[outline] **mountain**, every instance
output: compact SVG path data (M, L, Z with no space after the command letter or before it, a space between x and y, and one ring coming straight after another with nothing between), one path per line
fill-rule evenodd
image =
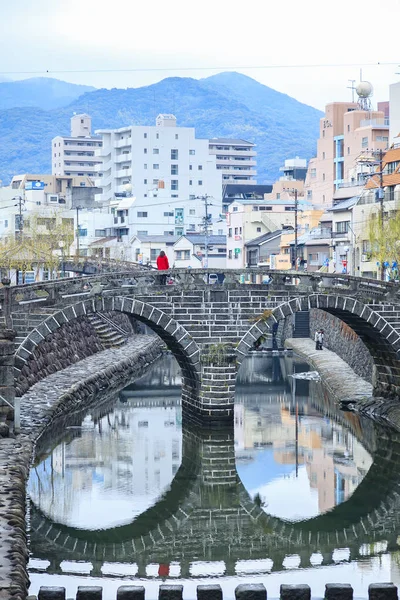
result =
M37 107L45 110L49 110L66 106L83 94L94 90L95 88L88 86L73 84L51 78L40 77L17 81L12 81L0 80L0 109L7 109L19 107Z
M155 84L139 88L96 90L86 93L73 101L66 107L48 110L38 108L18 107L0 111L0 177L4 183L8 182L13 174L25 172L40 173L50 172L51 138L57 135L69 135L70 117L75 113L85 112L92 116L94 129L122 127L128 125L153 125L158 113L172 113L176 115L179 126L195 127L198 138L226 137L244 138L255 143L258 154L258 183L273 181L279 174L279 168L286 158L297 156L309 158L315 155L321 112L238 73L222 73L203 80L175 77L165 79ZM2 101L0 83L0 107Z

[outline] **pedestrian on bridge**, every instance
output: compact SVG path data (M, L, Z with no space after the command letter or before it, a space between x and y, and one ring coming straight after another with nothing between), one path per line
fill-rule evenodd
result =
M321 350L323 349L324 333L322 329L318 330L315 333L314 341L316 342L316 350Z
M169 263L168 258L163 250L162 250L157 258L157 269L160 271L168 270L169 268ZM165 275L161 275L160 278L160 282L161 286L166 284L167 276Z

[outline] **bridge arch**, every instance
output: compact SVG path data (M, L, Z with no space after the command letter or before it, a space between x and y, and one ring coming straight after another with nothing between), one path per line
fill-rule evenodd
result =
M300 311L306 311L315 308L325 311L339 318L352 328L365 344L373 358L375 369L373 380L375 394L400 395L400 338L399 334L386 319L360 300L351 297L329 294L316 293L285 301L271 311L271 315L254 323L241 339L236 349L238 365L240 364L257 339L272 332L273 324Z
M63 325L90 314L106 311L113 311L125 313L150 327L162 339L178 361L182 371L182 382L191 389L198 389L200 378L200 351L198 345L186 329L162 310L148 303L140 301L129 297L117 296L106 298L102 297L87 299L59 310L46 319L30 332L17 349L15 355L15 363L18 369L15 375L19 375L20 368L30 360L37 346Z

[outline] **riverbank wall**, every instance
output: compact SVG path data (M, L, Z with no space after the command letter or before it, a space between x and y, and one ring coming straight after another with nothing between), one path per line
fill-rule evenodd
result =
M124 346L99 352L53 374L33 385L21 399L21 433L15 438L0 438L0 600L26 600L29 586L29 577L27 571L28 551L26 525L26 488L36 443L43 432L65 414L91 405L99 395L104 394L109 390L121 389L134 380L142 376L146 370L162 353L162 344L156 336L137 335L129 339Z

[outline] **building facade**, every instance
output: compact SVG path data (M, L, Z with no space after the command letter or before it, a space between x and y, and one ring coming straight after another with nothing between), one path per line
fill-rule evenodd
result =
M216 156L217 169L221 171L223 184L253 185L257 183L257 166L255 146L252 142L240 139L218 138L213 138L209 140L209 153Z
M103 164L97 168L98 174L96 184L102 190L97 199L108 204L114 212L115 225L125 224L120 230L120 235L165 235L180 236L188 232L198 232L204 229L207 198L207 220L212 233L224 234L225 224L222 220L222 184L221 173L216 167L216 157L209 154L208 140L196 139L194 128L176 127L176 118L172 115L158 115L155 126L135 126L97 132L102 136L103 146L97 153ZM120 206L126 197L132 197L129 208ZM128 213L119 214L121 210L128 210ZM122 216L124 223L118 222Z
M74 115L71 119L71 133L70 137L58 136L52 139L52 174L59 176L76 176L94 178L96 174L95 167L101 162L95 153L102 145L102 141L100 137L92 136L91 130L92 126L90 115L85 114Z

